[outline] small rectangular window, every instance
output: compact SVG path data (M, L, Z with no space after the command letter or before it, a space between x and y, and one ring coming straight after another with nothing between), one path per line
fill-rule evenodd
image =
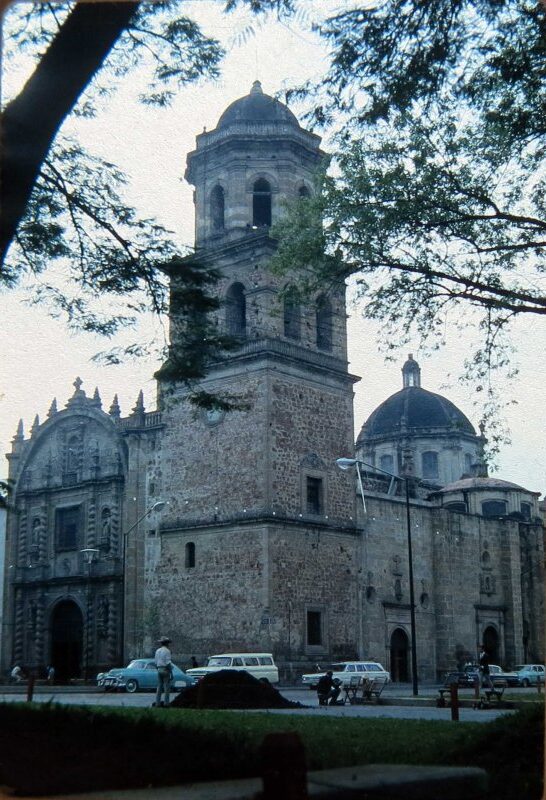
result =
M245 666L258 666L259 664L258 659L255 657L245 657L244 662Z
M73 550L77 548L78 544L78 534L80 523L80 506L73 506L73 507L57 509L56 516L56 533L57 549L62 550Z
M272 665L273 663L272 659L269 657L260 657L259 660L260 664L263 665Z
M307 644L310 646L322 646L322 616L320 611L307 611Z
M306 483L307 490L306 497L306 509L308 514L318 515L322 513L323 503L323 493L322 478L307 476Z

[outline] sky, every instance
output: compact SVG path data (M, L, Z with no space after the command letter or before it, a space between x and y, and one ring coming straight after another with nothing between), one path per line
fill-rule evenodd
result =
M143 215L152 216L175 233L181 247L192 245L194 226L192 188L183 180L186 154L195 147L195 136L205 128L212 130L226 107L234 100L248 93L254 80L259 79L266 93L272 95L302 81L319 78L324 73L328 57L320 40L308 29L313 5L309 3L309 19L304 13L294 22L258 22L248 14L222 15L218 4L199 2L184 4L185 13L198 19L206 31L221 39L228 51L220 79L182 88L171 106L161 109L144 106L137 101L142 84L137 74L121 82L96 119L68 120L62 130L77 136L93 153L117 164L129 175L129 198ZM91 362L92 355L107 348L109 343L94 336L69 334L62 321L50 318L45 308L27 305L25 290L11 290L0 295L0 312L4 330L4 345L0 368L0 453L9 452L19 419L23 419L27 436L37 413L43 422L54 397L62 409L74 391L73 382L79 376L88 395L98 386L106 411L117 392L123 415L131 411L142 388L147 410L155 408L155 383L152 376L159 364L149 359L108 367ZM474 404L480 398L457 380L473 334L469 327L468 338L452 333L446 320L446 347L431 355L421 351L417 342L399 352L398 360L386 364L380 350L376 328L350 304L348 325L350 372L362 377L355 389L355 436L376 406L402 387L401 368L410 351L421 366L423 388L448 396L476 426L480 416ZM504 446L498 458L496 475L541 493L546 493L546 439L543 418L543 355L546 349L546 330L541 322L517 324L514 330L519 377L504 390L513 403L505 413L513 444ZM32 65L20 58L3 71L3 89L5 100L18 92ZM147 320L142 326L145 334L163 336L157 324ZM9 48L9 14L4 26L4 41ZM7 463L0 454L0 476L7 475ZM302 108L290 106L297 116Z

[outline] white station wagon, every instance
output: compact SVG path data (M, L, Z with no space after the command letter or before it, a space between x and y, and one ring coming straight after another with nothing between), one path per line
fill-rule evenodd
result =
M279 674L271 653L225 653L209 657L205 666L186 670L186 674L198 680L210 673L222 670L230 670L245 671L258 679L265 679L271 683L279 683Z
M380 663L368 661L350 661L345 662L339 662L332 664L330 668L333 673L333 678L339 680L342 686L348 686L351 682L351 678L358 677L373 679L378 678L383 679L386 683L391 681L390 675ZM302 675L302 683L311 689L316 689L319 680L325 673L326 671Z

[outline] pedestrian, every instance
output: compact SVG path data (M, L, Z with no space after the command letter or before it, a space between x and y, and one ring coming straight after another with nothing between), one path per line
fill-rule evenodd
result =
M194 655L191 656L190 664L190 668L196 668L198 667L198 663Z
M20 666L16 664L11 671L11 679L13 683L21 683L24 679L24 675L22 670Z
M481 679L481 684L482 688L485 687L492 689L494 688L490 675L490 667L489 669L490 661L489 656L487 652L483 646L482 646L479 657L479 668Z
M159 641L160 646L155 653L155 662L158 672L158 683L156 695L156 699L154 705L158 707L169 707L169 701L173 667L171 659L171 652L168 646L171 644L171 639L167 637L162 637ZM161 700L163 694L164 696L164 701Z
M47 668L47 683L51 685L54 683L55 677L55 671L54 666L50 665Z
M336 702L341 690L339 680L333 678L333 671L327 671L319 680L317 686L317 692L319 703L319 705L328 705L328 700L330 705L335 705Z

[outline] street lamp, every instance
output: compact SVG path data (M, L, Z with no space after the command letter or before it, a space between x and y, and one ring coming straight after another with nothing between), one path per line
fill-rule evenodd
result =
M351 458L339 458L335 462L340 469L345 470L356 468L359 485L362 497L364 511L366 514L366 507L362 480L360 466L368 467L377 472L380 472L389 476L393 479L404 480L405 486L406 519L407 531L408 555L408 563L410 598L411 653L413 695L418 696L417 656L416 641L416 633L414 587L410 506L409 483L407 476L397 476L392 473L360 460Z
M91 615L90 611L91 607L91 572L93 563L100 553L99 549L91 548L85 548L80 551L83 556L88 568L88 574L86 598L87 611L86 614L86 631L85 642L84 665L84 680L87 681L88 677L88 668L90 648L90 639Z
M127 539L129 534L147 517L153 513L162 510L167 505L167 501L158 500L151 506L123 533L122 546L122 603L121 646L122 664L125 665L125 630L126 608L125 588L126 582L126 567ZM136 577L135 579L135 616L136 614ZM135 556L135 576L136 574L136 554Z

